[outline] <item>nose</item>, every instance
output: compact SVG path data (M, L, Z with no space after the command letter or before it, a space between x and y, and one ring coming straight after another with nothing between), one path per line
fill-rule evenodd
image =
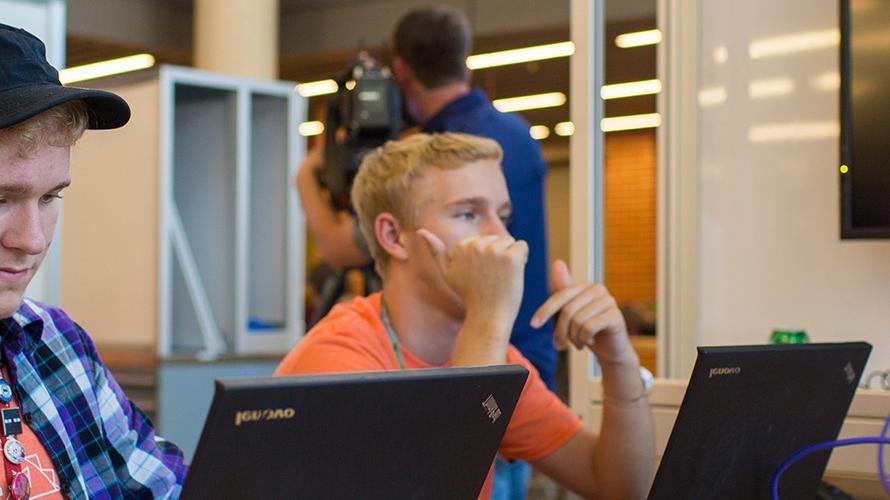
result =
M46 214L41 214L39 207L20 205L7 214L6 225L0 238L0 243L5 248L20 251L32 255L37 255L43 252L48 246L52 227L49 233L46 232L45 221Z
M504 223L500 217L494 214L490 219L485 230L486 234L490 235L503 236L508 236L510 235Z

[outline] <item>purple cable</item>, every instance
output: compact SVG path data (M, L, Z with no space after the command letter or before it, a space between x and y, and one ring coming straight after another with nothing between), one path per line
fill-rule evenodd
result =
M890 480L888 480L885 470L884 463L884 444L887 444L885 440L878 445L877 454L877 460L879 476L885 491L890 495ZM890 428L890 415L885 421L885 423L879 436L882 440L887 438L888 428Z
M883 449L885 444L890 444L890 438L887 437L887 432L890 427L890 416L887 417L880 436L872 437L861 437L830 441L815 444L804 448L794 453L783 462L775 472L771 481L771 491L773 500L779 500L779 494L778 490L780 477L793 464L805 456L818 451L838 447L862 444L878 444L877 461L878 471L883 487L890 494L890 482L887 478L884 470Z

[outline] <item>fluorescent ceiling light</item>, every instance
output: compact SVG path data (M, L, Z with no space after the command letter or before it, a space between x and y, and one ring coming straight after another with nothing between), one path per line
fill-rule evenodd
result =
M825 30L801 32L785 35L754 40L749 45L749 55L752 59L756 59L786 55L799 52L810 51L839 46L840 32L835 28Z
M727 97L727 93L726 88L722 86L710 87L700 89L698 95L698 102L701 107L707 107L719 105L726 101Z
M505 112L509 112L526 110L560 106L566 103L566 95L560 92L546 93L522 96L510 98L498 99L493 101L494 107L500 111Z
M833 91L839 89L841 81L840 80L840 73L833 71L818 75L811 80L811 85L818 90L823 91Z
M652 29L650 30L627 33L616 36L615 43L619 48L629 48L657 44L661 42L662 38L662 33L657 29Z
M572 41L562 42L495 52L472 55L467 57L466 64L469 69L473 70L528 62L556 58L571 56L574 52L575 48Z
M657 127L661 125L661 116L657 113L652 113L648 114L642 114L603 118L601 121L601 128L603 132L609 132L649 128Z
M550 136L550 129L545 125L535 125L530 127L529 132L532 138L536 140L541 140L545 139Z
M308 121L299 124L298 129L300 136L312 136L319 135L324 132L324 124L320 121Z
M818 122L806 122L786 123L768 124L750 127L748 135L750 143L758 143L792 141L836 138L839 136L840 128L838 122L834 121L822 121Z
M559 136L567 137L573 135L574 131L574 123L570 121L566 121L557 123L554 127L554 132Z
M338 86L335 80L331 79L327 79L325 80L315 81L298 84L296 88L299 94L304 97L311 97L335 93L338 89Z
M793 79L787 78L780 78L757 80L753 80L749 83L748 94L751 99L758 99L782 96L790 94L794 91L794 84Z
M601 88L601 97L605 100L638 96L656 94L662 90L662 86L660 80L656 79L651 80L637 81L617 84L605 85Z
M79 66L64 69L59 72L59 79L62 84L67 84L92 79L128 72L148 68L155 64L155 58L149 54L139 54L105 61Z

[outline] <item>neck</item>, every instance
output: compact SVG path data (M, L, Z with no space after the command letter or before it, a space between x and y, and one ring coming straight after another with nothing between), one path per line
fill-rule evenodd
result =
M459 98L467 94L471 91L470 85L465 82L458 82L430 89L419 86L418 93L418 104L419 119L421 123L425 123L431 119L450 103Z
M442 366L451 359L462 322L426 301L423 296L410 286L402 286L401 280L396 276L388 276L384 281L383 298L394 330L400 342L412 355L433 366Z

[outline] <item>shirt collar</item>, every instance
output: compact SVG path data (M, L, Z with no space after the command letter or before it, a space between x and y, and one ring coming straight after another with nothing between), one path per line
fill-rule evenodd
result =
M0 320L2 324L5 335L14 335L19 336L23 332L25 335L25 340L30 344L40 339L43 331L43 319L35 309L36 306L28 300L24 300L17 311L11 316Z
M452 117L464 114L469 111L488 102L488 97L482 89L475 88L466 94L450 102L428 121L424 125L422 129L423 133L432 133L445 131L447 128L447 123Z

